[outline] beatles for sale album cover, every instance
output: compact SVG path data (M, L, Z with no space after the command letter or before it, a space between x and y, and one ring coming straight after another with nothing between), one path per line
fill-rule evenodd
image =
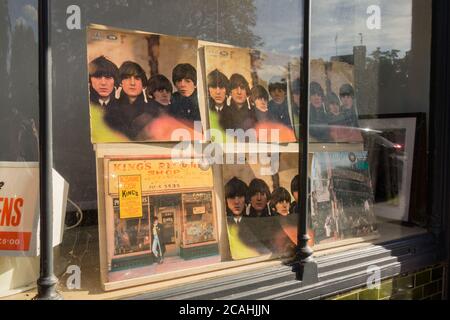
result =
M194 39L175 37L150 33L131 31L118 31L105 27L89 27L87 33L87 45L91 132L91 143L163 141L180 141L180 136L176 134L176 130L184 130L194 140L202 140L201 118L198 102L197 77L197 59L198 41ZM196 121L199 125L195 126Z

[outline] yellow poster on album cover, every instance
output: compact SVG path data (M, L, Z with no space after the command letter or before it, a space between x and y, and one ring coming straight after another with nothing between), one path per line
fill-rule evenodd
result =
M120 210L120 219L136 218L140 218L143 216L142 209L142 200L141 175L134 175L132 176L119 176L118 179L119 196Z

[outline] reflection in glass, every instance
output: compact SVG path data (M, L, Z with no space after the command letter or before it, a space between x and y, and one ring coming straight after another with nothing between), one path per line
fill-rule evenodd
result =
M422 175L422 179L426 179L426 174L413 171L412 176L405 177L405 168L412 166L414 161L422 159L400 152L405 140L405 132L386 122L389 114L396 114L395 118L407 118L409 113L428 113L429 108L428 101L419 96L428 96L429 84L429 50L431 30L431 2L410 0L391 2L383 0L371 1L336 0L328 1L312 1L310 80L310 139L314 165L324 159L322 167L323 174L319 177L311 173L313 195L311 205L313 228L316 232L316 244L331 238L335 241L350 238L365 237L367 233L344 232L344 237L339 231L339 222L336 217L345 217L344 221L349 219L359 206L361 214L373 211L377 218L376 228L381 236L379 241L387 240L386 235L397 237L405 230L392 229L401 222L412 222L412 212L423 211L426 201L417 191L415 174ZM344 169L332 154L365 154L369 183L362 185L355 182L353 174L343 180L335 177L334 172ZM405 196L400 190L409 193L415 204L406 208L410 217L399 219L406 207L399 204ZM360 119L373 117L380 118L376 128L366 127L368 122ZM413 146L424 153L427 138L416 140ZM366 195L368 201L352 201L354 192ZM327 153L319 152L318 144L331 143ZM411 188L406 190L403 181L413 181ZM336 192L336 187L344 184L346 192ZM416 130L426 135L423 124ZM333 204L333 197L340 200ZM337 226L331 230L330 225Z
M0 99L2 106L0 110L0 125L2 132L0 139L1 156L0 161L38 161L38 143L37 139L38 117L38 55L37 32L37 0L15 0L13 1L1 1L0 6L0 82L2 87L0 91Z
M175 1L151 0L97 0L93 1L75 0L69 4L79 6L82 13L82 30L68 30L66 24L67 1L52 1L53 18L51 34L53 43L57 44L53 49L54 86L53 91L54 115L55 166L70 183L70 198L86 211L97 209L96 163L90 141L88 95L86 84L88 77L85 66L88 59L85 46L80 44L86 43L86 27L90 24L98 24L126 30L136 30L177 37L185 37L244 48L260 50L270 54L287 56L300 61L302 36L302 0L288 0L281 3L274 0L245 0L241 1L219 0L210 1L198 0ZM126 274L134 267L142 268L142 262L133 255L153 249L148 243L148 234L152 232L156 214L163 231L161 243L165 246L164 263L155 263L145 271L147 276L162 273L156 270L162 268L169 272L192 268L194 263L187 258L203 255L202 266L231 260L222 243L219 256L215 244L204 250L204 243L218 241L220 226L211 227L211 208L218 211L216 189L206 192L178 192L174 195L150 195L144 219L111 220L109 227L117 226L117 234L110 232L112 242L117 241L116 251L112 246L109 250L115 254L128 256L123 260L109 257L111 270L117 270L107 280L112 282L129 279L137 276ZM70 262L81 266L83 270L94 270L87 277L98 278L99 236L95 219L97 213L93 211L85 216L82 227L67 233L62 255L70 258ZM163 51L157 49L157 39L153 37L149 43L149 52L143 55L146 64L150 64L149 76L155 73L163 73ZM279 217L280 226L292 239L296 241L296 224L292 215ZM298 73L291 72L290 78L297 83L292 90L293 100L298 107L299 96ZM287 210L284 197L280 197L279 201L273 203L273 208L283 213ZM86 250L94 258L81 260ZM128 237L119 237L124 230L128 232ZM177 256L185 256L186 261L177 260ZM114 209L109 198L108 206L110 210ZM100 218L98 229L104 227ZM290 192L289 183L283 187ZM291 172L288 181L297 173ZM250 73L248 81L255 80ZM271 234L266 243L274 238ZM278 186L275 182L271 192ZM185 225L186 233L180 228ZM79 243L86 243L87 249ZM205 256L212 252L213 256Z

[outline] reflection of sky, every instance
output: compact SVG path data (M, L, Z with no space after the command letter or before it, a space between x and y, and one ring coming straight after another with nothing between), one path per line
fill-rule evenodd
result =
M288 72L288 65L290 61L288 57L281 55L270 54L266 54L264 57L263 67L258 73L259 77L264 81L266 81L268 84L272 78L276 76L281 77L286 77Z
M335 56L337 51L338 55L347 55L353 53L353 46L361 45L361 37L358 33L362 33L363 43L367 48L368 55L379 47L383 50L397 49L401 51L400 55L404 55L406 51L411 50L412 10L412 0L361 0L357 1L351 0L314 0L312 3L311 34L311 58L322 58L328 60L331 56ZM366 25L366 22L369 17L367 13L367 8L372 5L378 5L381 9L381 30L369 30ZM336 46L336 35L337 37L337 49Z
M261 49L271 52L300 56L301 52L301 46L303 35L302 27L303 27L302 17L303 13L303 0L254 0L254 3L257 8L257 22L254 30L255 34L261 37L264 44Z
M400 55L404 55L411 47L412 0L398 0L394 1L386 0L312 0L311 34L311 57L328 59L332 56L339 55L353 54L353 47L361 44L361 33L369 54L379 47L383 50L397 49L401 51ZM300 56L302 48L302 24L303 0L254 0L257 11L257 22L254 32L261 37L264 43L262 49L272 52ZM381 30L369 30L365 24L369 16L366 11L370 5L377 5L381 7L382 25Z

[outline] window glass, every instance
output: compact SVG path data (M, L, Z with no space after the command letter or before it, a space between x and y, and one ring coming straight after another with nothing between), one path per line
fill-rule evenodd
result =
M39 210L39 194L38 131L39 127L38 36L38 29L37 0L5 0L0 2L0 124L1 131L0 141L0 296L11 294L14 290L36 282L39 276L39 260L37 256L39 251L37 227Z
M310 222L316 250L367 240L382 242L423 231L419 227L425 222L426 198L422 186L426 185L427 118L429 111L429 57L431 38L431 1L356 1L346 0L324 1L312 1L310 67L310 143L311 171Z
M0 120L2 131L0 142L1 152L0 161L38 161L38 144L37 139L38 117L38 56L37 1L24 1L2 1L0 9L0 82L2 86L0 97L2 104Z
M191 0L182 2L136 0L114 1L64 1L52 1L53 69L55 166L70 184L67 229L61 246L62 256L57 263L64 268L70 265L80 266L82 274L81 289L99 292L186 276L274 259L291 259L297 239L298 163L299 80L302 43L303 0L289 0L280 5L274 0L210 1ZM207 158L198 157L207 153L206 144L196 144L194 153L172 154L181 140L202 140L223 143L229 141L244 143L244 149L224 150L223 163L213 154ZM227 129L236 130L256 129L243 137L226 133ZM174 129L183 129L194 134L186 139L173 135ZM61 277L61 290L70 290L64 285L70 274ZM274 142L278 149L263 149L267 142ZM137 108L148 110L136 115ZM261 113L256 116L256 103ZM200 119L200 128L194 125Z
M53 195L60 215L56 215L55 270L60 279L59 290L67 293L76 289L100 296L104 292L275 259L291 259L297 240L299 182L299 131L300 97L300 80L303 43L303 0L244 0L191 0L182 2L156 0L51 0L52 90L54 151L55 181L59 193ZM368 1L334 0L314 0L311 12L309 102L310 124L308 166L309 241L318 255L330 248L361 243L380 243L425 231L427 163L431 29L431 0ZM1 170L24 170L37 187L38 135L38 46L37 0L9 0L0 2L0 89ZM27 266L27 271L13 270L23 276L6 281L0 278L0 294L35 282L39 269L37 254L24 258L6 258L1 251L0 266ZM179 141L197 141L190 150ZM9 184L1 180L0 191L5 193ZM37 247L37 237L31 237L31 247ZM224 143L237 143L229 150Z

